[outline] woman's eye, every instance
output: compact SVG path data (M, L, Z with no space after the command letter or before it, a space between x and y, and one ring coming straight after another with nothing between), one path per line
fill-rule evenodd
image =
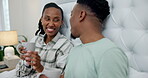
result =
M48 17L43 18L47 21L49 21L51 19Z
M47 21L48 21L51 19L49 18L44 19Z
M59 21L59 19L55 19L52 21L57 22Z

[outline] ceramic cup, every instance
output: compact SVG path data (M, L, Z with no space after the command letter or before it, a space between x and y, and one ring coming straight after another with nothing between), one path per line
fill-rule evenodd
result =
M60 69L56 69L56 68L48 68L48 71L45 72L44 74L46 75L47 77L49 77L49 78L60 78L60 75L61 75L61 70ZM46 68L47 69L47 68Z
M17 48L16 48L19 53L19 54L23 54L21 53L19 48L23 47L27 48L24 50L29 51L35 51L35 43L31 42L23 42L20 44L18 44Z

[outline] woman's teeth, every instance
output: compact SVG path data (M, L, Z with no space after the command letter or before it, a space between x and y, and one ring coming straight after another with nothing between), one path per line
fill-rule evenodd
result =
M48 28L47 27L47 31L51 32L55 30L54 29Z

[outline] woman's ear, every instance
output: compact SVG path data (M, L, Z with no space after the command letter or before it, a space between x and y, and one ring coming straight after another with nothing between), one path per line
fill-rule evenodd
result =
M63 26L64 22L63 20L61 21L60 30L62 26Z
M86 16L86 12L87 11L84 10L80 11L79 20L82 21L83 21Z
M63 19L61 22L61 25L65 24L64 23Z

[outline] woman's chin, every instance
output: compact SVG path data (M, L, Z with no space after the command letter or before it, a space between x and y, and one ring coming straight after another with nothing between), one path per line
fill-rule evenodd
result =
M46 33L48 37L49 36L53 36L52 37L56 35L56 33L48 33L50 32Z
M71 37L72 39L76 39L76 38L71 32Z

